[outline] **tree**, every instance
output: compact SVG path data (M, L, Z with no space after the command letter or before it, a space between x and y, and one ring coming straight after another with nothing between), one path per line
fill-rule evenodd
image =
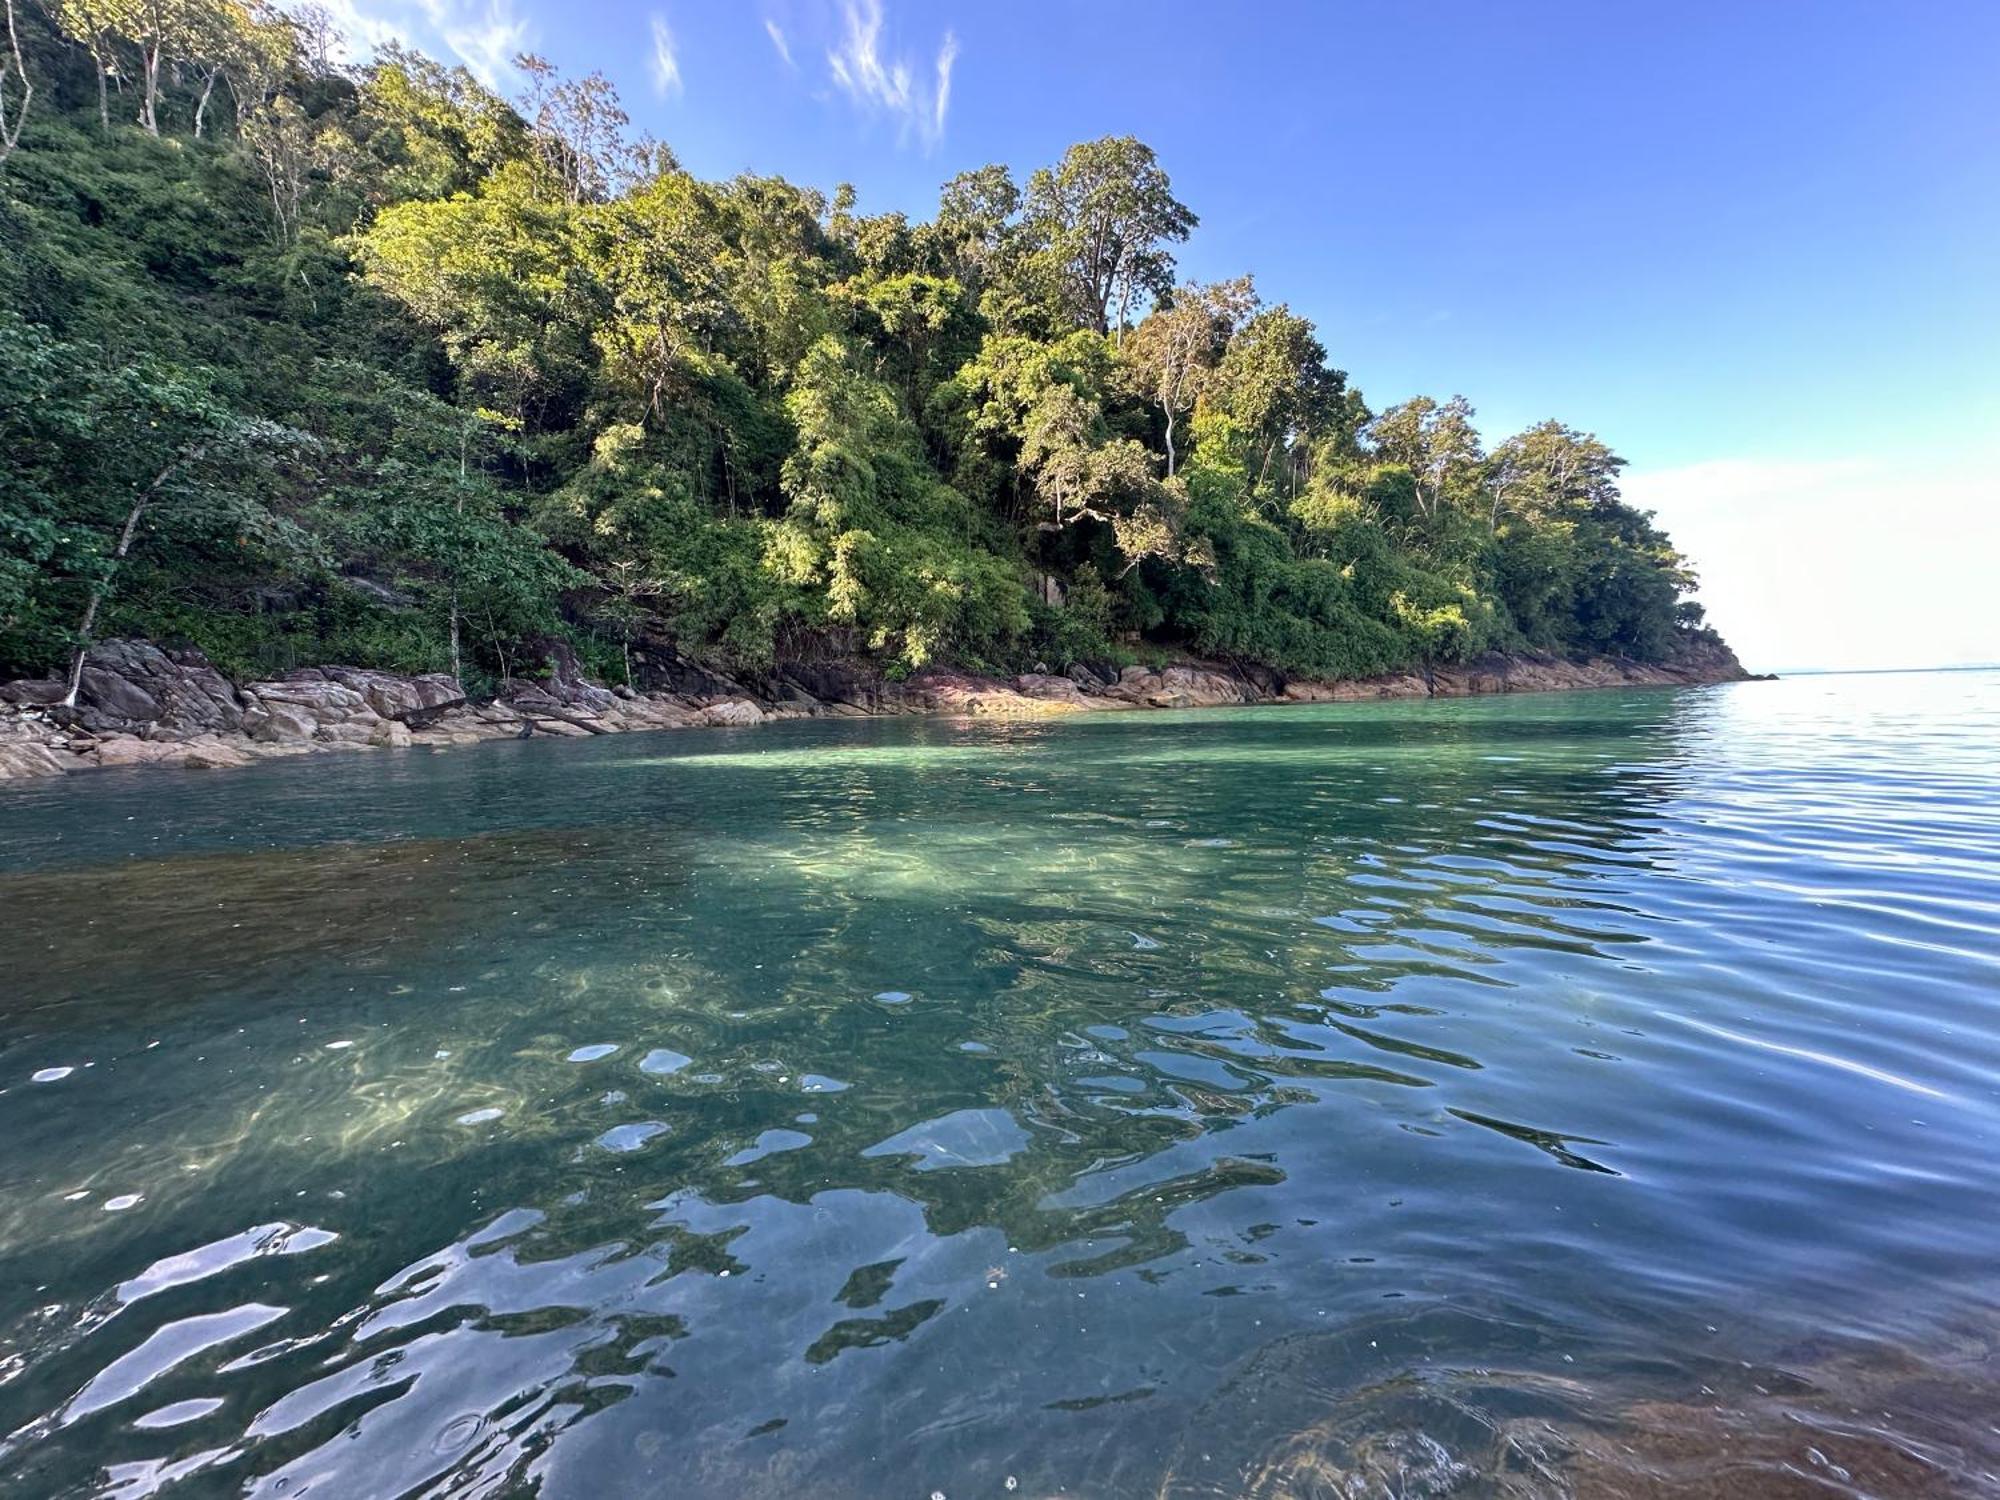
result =
M65 703L73 706L99 617L138 544L160 533L193 543L228 535L238 547L266 545L295 550L302 539L265 504L279 478L278 461L310 445L304 433L236 411L197 380L147 358L112 372L94 367L85 351L13 322L0 321L0 355L10 373L10 397L0 405L0 436L26 460L0 498L0 536L38 561L41 577L0 587L6 629L18 629L32 612L52 616L64 600L82 596L76 623L70 629ZM158 518L164 511L175 524L163 527Z
M85 46L89 54L95 79L99 122L102 133L108 134L110 129L108 86L114 64L116 42L109 0L48 0L47 13L61 36ZM12 13L10 4L10 31Z
M592 366L588 315L593 288L573 252L574 208L545 198L527 167L516 164L495 173L476 196L461 194L442 201L391 204L353 243L368 281L400 302L423 326L436 331L461 378L461 398L471 405L492 407L534 428L578 401Z
M211 21L214 0L98 0L105 29L130 39L139 57L140 87L139 124L152 136L160 135L159 106L163 65L170 59L191 59L196 55L203 30Z
M564 81L552 63L535 54L523 53L516 57L515 66L530 77L528 104L532 126L534 151L548 178L565 203L603 202L632 177L635 159L623 136L630 121L615 88L600 72Z
M1357 429L1368 417L1358 395L1348 388L1344 372L1328 367L1326 352L1309 321L1281 305L1257 312L1235 332L1212 383L1213 403L1230 418L1245 448L1245 466L1251 492L1261 491L1281 456L1290 459L1292 491L1309 478L1314 449L1323 445L1336 457L1353 454Z
M195 135L200 138L212 88L219 77L230 91L239 128L269 107L290 69L302 59L301 21L276 11L262 0L241 4L222 0L207 11L208 18L196 46L208 70L195 114Z
M1512 514L1533 522L1577 517L1605 509L1618 500L1617 478L1625 462L1595 437L1550 420L1507 439L1494 452L1488 466L1489 529L1497 534L1503 514Z
M529 152L528 128L511 106L482 85L464 67L446 68L422 55L392 44L380 50L365 77L354 128L360 141L358 166L368 174L367 194L372 204L438 199L476 191L485 178L509 162L524 160Z
M1150 148L1128 135L1072 145L1055 168L1037 170L1028 181L1022 234L1051 275L1068 316L1101 334L1122 333L1134 303L1141 297L1166 295L1173 286L1174 260L1166 245L1186 240L1199 219L1172 195L1170 181Z
M1173 477L1176 467L1175 427L1179 417L1191 411L1208 386L1238 324L1256 306L1256 295L1249 276L1205 286L1191 283L1178 289L1169 301L1150 314L1134 332L1126 357L1144 385L1147 395L1163 411L1167 477Z
M611 379L623 381L642 392L644 410L654 423L665 419L667 402L714 349L719 328L733 316L722 278L723 243L714 207L698 183L684 172L657 177L606 206L590 208L579 217L578 237L589 272L602 285L608 300L608 315L598 324L594 336Z
M946 267L966 286L979 292L1010 255L1016 231L1015 222L1023 199L1006 166L995 164L959 174L942 186L938 213L931 227Z
M1382 412L1366 429L1378 459L1408 471L1419 513L1436 521L1449 498L1475 481L1483 457L1478 433L1472 425L1473 409L1463 396L1455 396L1442 406L1430 397L1418 397Z

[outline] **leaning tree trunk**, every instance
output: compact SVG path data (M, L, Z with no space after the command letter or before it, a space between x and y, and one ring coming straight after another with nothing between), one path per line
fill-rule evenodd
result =
M13 0L5 0L5 11L11 59L8 66L19 76L22 91L17 112L10 116L7 111L4 93L0 93L0 165L4 163L18 144L35 90L26 69L17 29ZM0 89L4 89L5 73L0 69Z
M169 462L136 497L126 519L112 557L113 569L129 555L140 519L162 485L185 464L199 459L205 447L198 447L178 455ZM65 707L75 707L80 689L81 678L95 623L108 589L109 574L93 583L84 613L78 627L78 643L73 653L68 675L67 690L62 702Z
M202 139L205 116L220 69L210 70L194 113L193 124L193 133L197 140Z

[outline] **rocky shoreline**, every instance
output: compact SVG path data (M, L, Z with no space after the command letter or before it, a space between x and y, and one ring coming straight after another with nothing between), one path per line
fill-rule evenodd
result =
M1074 666L1064 675L1036 671L1007 679L936 670L895 682L847 662L791 664L758 678L734 678L666 653L642 662L647 690L609 689L582 678L568 652L557 650L547 678L512 683L500 698L474 702L448 673L410 675L334 666L301 669L271 680L233 684L197 651L169 651L143 641L110 641L93 648L85 660L76 705L64 705L65 683L45 678L0 685L0 783L94 769L156 765L215 770L276 758L333 750L445 748L501 739L752 725L778 719L912 714L1025 718L1094 711L1340 701L1723 682L1751 679L1725 645L1698 641L1671 664L1499 655L1463 665L1342 682L1289 678L1268 669L1193 662L1159 667Z

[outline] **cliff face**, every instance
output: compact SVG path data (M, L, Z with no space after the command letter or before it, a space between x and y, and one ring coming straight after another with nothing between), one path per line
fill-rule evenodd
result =
M64 684L51 678L0 685L0 782L88 769L155 765L207 770L323 750L455 746L540 733L567 736L700 727L740 727L780 718L930 714L994 717L1038 717L1079 712L1447 696L1641 685L1685 685L1750 679L1731 651L1716 638L1699 637L1667 664L1498 655L1461 665L1347 681L1294 680L1258 666L1189 662L1157 668L1077 665L1061 676L1037 671L1006 679L940 670L896 682L852 662L791 664L743 679L673 657L641 662L648 691L605 688L582 679L568 653L557 651L553 673L541 681L514 683L493 703L473 703L449 674L409 676L357 668L311 667L271 681L233 685L196 651L168 652L144 642L113 641L92 649L75 706L62 704Z

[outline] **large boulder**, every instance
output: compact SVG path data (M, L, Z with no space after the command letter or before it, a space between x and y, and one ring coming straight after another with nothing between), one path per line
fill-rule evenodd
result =
M312 737L318 726L316 720L300 706L282 701L260 702L261 712L256 716L250 731L252 738L260 742L279 743L304 741Z
M276 681L252 683L244 691L268 712L282 706L313 722L316 728L323 728L365 716L370 722L379 717L360 692L316 674L312 676L296 676Z
M637 688L645 692L674 694L689 698L714 699L744 696L747 691L741 682L678 653L671 645L653 642L634 647L632 653L633 674ZM795 666L781 669L789 674L804 670Z
M617 701L611 691L586 679L573 649L568 642L556 637L547 637L533 644L531 649L539 653L548 666L548 676L540 681L516 683L506 696L519 700L525 691L538 691L554 704L594 715L609 709Z
M0 696L14 703L52 705L51 713L66 723L99 734L139 735L157 739L186 739L197 735L235 731L243 726L244 708L232 686L197 649L168 651L144 641L113 640L91 647L83 661L75 707L59 706L67 687L61 680L49 679L8 684Z
M748 726L764 723L766 716L764 711L756 704L746 699L732 699L707 706L701 712L701 719L711 726L733 727Z
M65 683L60 678L24 679L0 685L0 703L28 706L46 706L58 704L65 695L66 689Z
M134 735L114 734L99 740L91 752L91 758L99 767L114 768L154 764L178 760L186 753L182 746L170 741L142 739Z
M407 676L368 669L327 667L316 669L318 676L358 692L376 714L387 720L418 721L465 702L467 697L457 679L446 673L432 673Z
M787 663L778 669L777 682L804 694L815 703L841 705L869 712L880 711L884 706L884 683L879 673L852 662L828 661Z
M223 769L240 767L251 763L253 757L238 745L213 736L202 736L186 744L178 763L186 769Z
M62 773L70 768L75 758L64 754L48 744L28 739L0 739L0 781L24 779Z

